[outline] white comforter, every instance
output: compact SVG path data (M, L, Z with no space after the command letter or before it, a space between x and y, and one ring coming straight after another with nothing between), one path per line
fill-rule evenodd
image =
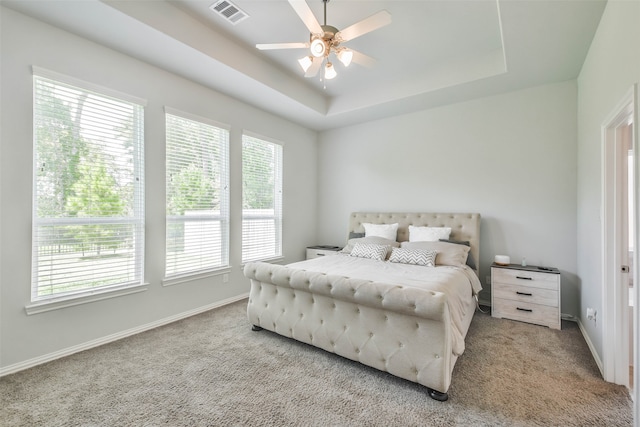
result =
M474 271L467 266L443 266L429 267L388 262L348 256L343 254L337 254L289 264L286 267L304 270L392 284L414 287L443 293L447 295L447 302L453 325L454 342L452 347L454 354L461 355L464 350L464 338L468 329L469 310L475 310L473 295L477 294L482 288L479 280Z

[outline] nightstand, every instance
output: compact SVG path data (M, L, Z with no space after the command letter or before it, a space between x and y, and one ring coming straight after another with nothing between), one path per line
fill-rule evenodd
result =
M337 246L311 246L306 248L306 259L310 259L317 258L323 256L334 255L338 253L342 248Z
M523 267L517 264L500 265L493 263L491 267L492 301L492 317L516 320L546 326L553 329L561 329L561 304L560 273L558 269L533 266Z

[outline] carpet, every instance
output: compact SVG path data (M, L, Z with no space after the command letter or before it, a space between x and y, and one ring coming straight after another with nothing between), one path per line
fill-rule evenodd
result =
M477 312L466 339L466 350L455 365L448 402L438 402L429 398L424 387L267 331L253 332L247 321L245 300L124 339L0 378L0 422L5 426L626 426L632 425L632 404L627 388L604 382L577 325L572 322L564 322L562 331L493 317Z

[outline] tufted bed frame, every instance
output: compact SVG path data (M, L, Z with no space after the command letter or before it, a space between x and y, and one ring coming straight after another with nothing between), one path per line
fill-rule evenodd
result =
M447 400L454 365L458 357L452 349L453 331L446 294L356 278L321 273L266 263L258 262L245 264L244 273L251 283L247 313L254 330L266 329L314 346L425 386L430 396L437 400ZM474 260L479 261L480 214L475 213L351 213L348 232L365 232L362 223L389 224L398 222L397 241L408 241L408 226L452 227L451 239L469 241ZM469 309L464 318L463 339L474 314L474 309Z

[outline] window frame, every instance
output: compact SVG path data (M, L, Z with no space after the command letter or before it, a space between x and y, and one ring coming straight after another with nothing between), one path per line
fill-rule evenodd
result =
M241 151L242 157L242 179L243 183L242 194L242 220L241 231L242 235L241 242L241 260L242 264L255 261L263 261L276 262L284 259L283 250L283 215L284 171L284 149L285 143L247 130L243 130L241 139L242 147ZM265 217L267 219L274 218L274 238L273 242L276 249L274 254L245 258L245 241L244 228L246 219L244 205L245 196L244 191L244 179L245 175L244 166L244 151L245 137L256 139L262 142L276 147L274 162L274 215Z
M145 190L144 179L145 167L144 150L145 146L144 133L146 100L89 82L39 67L32 66L33 110L33 125L32 146L33 150L32 185L32 275L30 286L30 302L25 308L28 315L122 295L144 291L148 284L144 282L145 246ZM57 85L108 99L110 98L117 102L129 104L132 108L132 123L135 127L131 130L132 138L132 176L135 177L133 184L132 214L125 216L73 217L38 216L38 196L39 192L37 175L38 161L38 136L36 132L36 100L38 95L35 89L38 79L47 80ZM41 265L38 250L40 227L71 224L76 225L99 224L101 223L133 225L134 248L132 252L134 259L132 269L134 280L118 283L78 289L47 295L39 295L38 271Z
M167 116L173 116L202 125L213 127L226 132L226 139L220 147L224 157L221 161L220 186L219 190L223 190L224 197L220 197L220 213L216 216L222 225L221 246L222 264L214 266L175 274L167 275L168 255L168 228L169 222L186 222L199 219L210 220L214 218L210 215L196 215L189 217L189 220L184 220L184 215L167 215L168 192L165 193L165 246L163 286L169 286L215 275L226 273L230 271L230 244L229 240L230 224L230 126L210 119L170 107L165 106L165 153L165 161L168 155L167 145L168 141L168 123ZM168 172L167 163L165 163L165 179L166 181ZM168 185L165 181L165 189Z

